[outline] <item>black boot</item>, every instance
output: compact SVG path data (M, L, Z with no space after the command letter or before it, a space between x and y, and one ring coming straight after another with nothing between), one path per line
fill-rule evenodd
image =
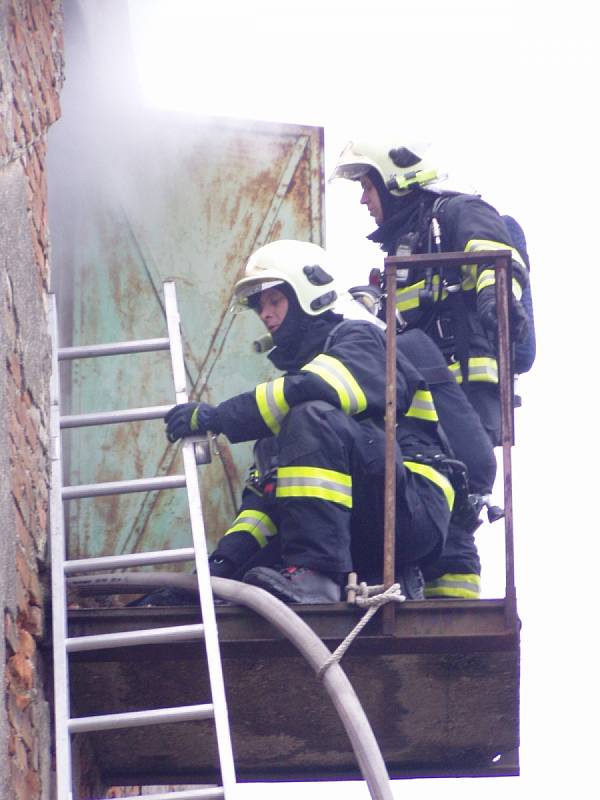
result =
M400 584L402 593L409 600L425 600L424 587L424 579L420 568L414 564L405 564L396 567L397 574L396 579Z
M284 602L310 604L340 602L340 585L327 575L302 567L289 566L279 571L266 567L256 567L248 571L243 578L245 582L264 589L277 597Z
M188 591L174 587L161 587L127 604L127 607L166 606L176 606L197 604L198 600L198 593L193 591Z

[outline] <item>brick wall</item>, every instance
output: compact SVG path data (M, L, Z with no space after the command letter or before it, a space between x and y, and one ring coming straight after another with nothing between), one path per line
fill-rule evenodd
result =
M0 796L17 800L34 800L51 797L50 726L41 643L44 627L46 595L44 587L48 508L48 424L50 352L47 330L47 297L49 281L49 248L45 162L47 129L60 115L59 95L63 76L62 3L57 0L0 0L0 233L0 312L1 344L0 393L3 425L0 434L0 598L3 610L4 637L0 637L0 660L5 663L5 701L0 706Z

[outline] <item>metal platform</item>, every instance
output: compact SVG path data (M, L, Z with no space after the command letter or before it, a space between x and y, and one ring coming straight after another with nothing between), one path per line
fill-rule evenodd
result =
M367 713L392 778L518 775L519 730L519 623L503 600L457 601L406 602L396 611L394 635L383 635L381 613L372 618L341 662ZM256 614L238 606L220 606L217 613L236 767L240 781L361 779L349 740L326 692L306 662L282 636ZM109 713L119 708L138 709L189 704L208 694L203 649L196 643L125 647L121 649L72 654L72 707L74 716ZM87 734L99 772L107 785L211 783L215 781L216 748L211 726L202 721ZM199 622L198 609L187 607L82 609L69 611L69 635L86 635ZM362 617L359 609L344 604L294 607L332 651Z

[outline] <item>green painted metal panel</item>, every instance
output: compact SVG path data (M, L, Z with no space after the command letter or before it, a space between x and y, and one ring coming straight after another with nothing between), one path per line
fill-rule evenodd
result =
M197 119L170 114L149 114L121 140L113 135L111 143L74 178L67 178L60 164L75 134L69 125L57 126L51 163L54 179L51 195L51 224L58 273L55 278L61 324L61 346L103 343L166 336L161 283L175 280L182 323L189 389L193 398L214 402L251 388L274 373L265 357L252 352L252 341L265 331L254 314L233 315L229 310L231 289L252 250L272 239L289 237L322 242L323 156L321 128ZM188 546L190 539L185 492L178 490L71 501L68 516L70 558ZM167 443L161 421L82 428L64 434L66 483L77 484L145 477L182 471L175 447ZM62 369L64 413L81 413L174 403L169 357L165 352L79 360ZM232 446L222 437L211 465L199 467L207 530L212 545L226 529L235 513L251 455L250 444ZM84 154L98 142L93 138L78 140Z

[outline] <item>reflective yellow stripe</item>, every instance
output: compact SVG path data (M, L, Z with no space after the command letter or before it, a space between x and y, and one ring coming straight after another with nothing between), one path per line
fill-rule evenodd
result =
M335 502L347 508L352 508L352 479L349 474L316 467L291 466L277 468L276 497L310 497Z
M265 513L255 510L243 510L237 517L233 525L226 531L224 535L228 535L237 531L242 531L251 534L256 540L261 548L265 547L267 543L267 539L277 533L277 527L271 518Z
M434 422L438 422L438 416L434 405L432 396L430 391L418 389L414 394L411 405L405 416L412 417Z
M461 289L464 291L469 291L475 289L476 285L478 268L476 264L470 265L465 264L461 266Z
M470 357L468 361L469 371L468 381L473 382L486 382L498 384L498 368L496 359L489 357ZM460 363L456 362L449 365L449 369L454 376L457 383L462 383L463 378Z
M476 574L455 574L447 573L436 579L426 582L424 589L425 598L442 597L472 599L479 599L481 591L481 585L480 576Z
M425 279L405 287L396 288L396 307L398 311L403 312L420 307L420 297L419 292L425 288ZM439 275L433 275L432 282L434 300L439 300ZM447 293L445 289L442 290L442 300L447 297Z
M483 289L489 286L495 285L495 271L490 269L486 269L481 272L477 281L476 287L476 291L479 292Z
M483 270L480 274L476 286L476 291L479 292L486 287L495 285L495 270ZM522 289L518 281L513 276L512 281L512 292L515 299L520 300L522 295Z
M263 383L257 386L255 392L255 398L259 412L265 423L275 435L280 431L281 423L289 411L289 406L285 398L284 391L284 378L281 377L267 383Z
M348 415L357 414L365 410L367 406L367 401L363 391L357 381L343 363L334 357L325 354L321 354L301 369L313 373L320 377L335 390L338 396L341 409Z
M484 240L474 239L469 241L465 247L465 252L476 252L482 250L509 250L513 261L517 262L526 271L526 266L517 249L505 243L489 240ZM512 290L513 294L517 300L521 300L522 289L518 281L513 277L512 284ZM477 283L477 291L480 291L483 287ZM493 280L490 283L495 283L495 275ZM490 271L494 274L494 269Z
M404 461L404 466L412 472L420 475L426 478L435 484L443 491L450 510L453 508L455 492L449 480L434 468L430 466L416 462L408 461Z
M418 308L420 304L419 292L424 288L425 282L420 280L419 282L408 287L397 289L396 294L396 308L401 312L405 312L415 308Z

